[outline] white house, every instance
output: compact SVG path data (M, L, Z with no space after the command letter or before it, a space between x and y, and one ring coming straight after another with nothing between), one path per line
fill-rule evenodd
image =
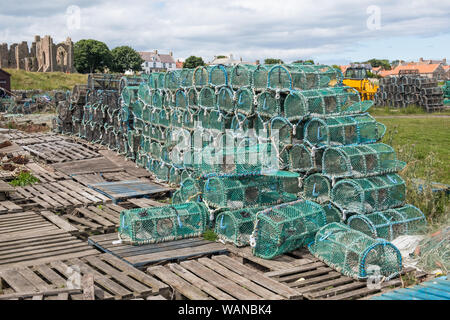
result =
M142 65L143 72L146 73L159 72L164 71L168 71L177 69L176 62L173 57L173 53L171 52L168 54L162 54L158 53L158 50L151 52L138 52L144 61Z

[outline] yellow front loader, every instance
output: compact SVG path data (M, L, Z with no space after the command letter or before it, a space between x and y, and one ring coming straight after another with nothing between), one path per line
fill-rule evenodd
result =
M373 100L374 96L378 89L378 85L371 83L368 78L367 71L370 70L370 67L363 65L350 65L345 72L344 79L343 81L344 85L349 86L354 88L360 93L362 101L367 100Z

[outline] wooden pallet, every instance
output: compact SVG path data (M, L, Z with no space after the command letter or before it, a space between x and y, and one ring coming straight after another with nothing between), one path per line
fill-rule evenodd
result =
M0 215L0 235L5 236L12 238L19 236L25 233L38 232L44 232L57 231L61 230L55 225L44 217L34 212L21 212L19 213Z
M123 170L120 171L108 172L91 173L83 174L75 174L71 177L76 181L86 186L89 186L98 183L112 182L132 180L140 180L144 182L151 182L151 180L144 178L139 178L135 176L130 174Z
M85 174L98 173L111 172L123 170L122 168L111 161L103 157L98 157L94 159L78 160L61 163L56 163L52 165L55 169L61 172L71 176L76 175L81 175Z
M42 143L25 146L21 147L27 151L41 159L49 163L57 163L69 161L91 159L100 157L100 155L95 151L83 145L60 140L54 142Z
M88 236L94 233L102 233L100 234L116 232L119 225L120 212L127 209L120 206L112 204L105 204L107 205L92 206L75 208L67 211L68 212L57 215L50 212L45 213L56 217L54 223L63 229L83 239L87 239ZM68 224L70 227L70 232L67 228Z
M92 273L94 280L95 299L121 299L144 298L151 296L168 295L169 290L167 285L147 274L132 267L126 263L108 254L102 254L81 258L75 258L64 260L57 260L44 264L37 264L22 268L7 269L0 271L0 280L3 285L3 293L10 294L19 294L22 292L39 292L67 288L70 278L71 280L78 271L81 277ZM78 300L83 299L83 295L79 293L69 293L71 300Z
M7 268L13 267L34 265L38 263L45 263L56 260L82 257L90 255L98 254L98 251L94 249L84 242L62 230L43 231L36 229L29 231L23 231L22 233L11 236L7 234L0 236L0 270Z
M182 261L190 258L220 254L228 252L225 246L221 244L205 240L201 238L190 238L160 243L136 246L120 243L112 243L118 240L118 234L112 234L100 235L88 237L88 243L93 246L104 252L110 253L119 258L138 268L143 268L153 264L171 261Z
M71 178L67 175L63 173L56 171L55 170L33 162L34 163L29 163L25 165L26 168L31 171L34 176L39 179L40 182L43 183L53 182L61 180L67 180Z
M72 300L71 297L73 295L77 295L82 296L82 289L52 289L54 290L49 290L34 292L26 292L7 294L0 294L0 300Z
M63 180L54 182L42 184L35 184L30 186L20 187L16 187L16 193L15 202L21 199L31 200L41 207L42 209L51 210L58 210L90 205L93 205L112 202L109 198L90 188L84 186L72 180Z
M270 300L293 299L300 299L301 295L294 290L260 273L225 255L218 255L211 258L202 258L195 260L184 261L178 264L171 263L165 266L155 266L147 268L147 272L153 275L170 286L173 290L173 295L177 298L184 298L196 300L208 300L212 299L225 300Z
M99 192L105 195L109 198L115 203L125 199L166 193L172 190L172 189L166 186L147 181L137 180L129 180L125 181L109 182L95 183L89 186Z
M0 215L5 214L17 212L22 212L24 211L24 207L13 202L13 201L6 200L4 201L0 201Z
M15 143L21 146L33 145L34 144L44 143L60 141L65 140L62 136L59 136L55 134L39 134L35 136L25 137L26 138L13 139Z

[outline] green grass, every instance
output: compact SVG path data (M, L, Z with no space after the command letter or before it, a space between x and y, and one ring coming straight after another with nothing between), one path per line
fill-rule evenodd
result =
M450 124L450 117L404 118L394 117L378 119L379 121L387 126L387 133L382 142L386 143L394 147L398 154L399 159L407 162L414 161L418 178L426 179L426 167L430 165L429 160L426 160L429 155L433 155L435 167L434 173L429 177L432 181L450 184L450 136L449 132Z
M380 107L372 107L368 112L373 116L394 116L399 115L397 116L412 115L450 115L450 110L446 110L439 112L428 113L420 106L415 105L411 105L406 108L398 108Z
M203 237L206 240L212 241L216 241L218 238L217 234L214 233L214 230L210 229L208 229L204 232Z
M42 73L44 72L28 72L23 70L11 69L4 69L11 74L11 90L16 90L71 90L75 84L82 84L87 82L87 75L81 74L68 74L60 72Z

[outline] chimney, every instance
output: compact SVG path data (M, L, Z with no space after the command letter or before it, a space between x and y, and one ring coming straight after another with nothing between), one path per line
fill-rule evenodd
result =
M233 60L233 56L234 55L230 54L229 59L232 60Z
M256 60L256 65L260 65L260 60Z
M240 58L240 62L244 61L243 60L241 56Z
M422 57L418 60L421 62L423 62L423 57Z
M446 58L442 58L444 59L442 61L445 66L446 64Z
M173 57L173 52L171 51L170 50L169 55Z
M156 48L154 51L155 54L158 54L158 50Z

